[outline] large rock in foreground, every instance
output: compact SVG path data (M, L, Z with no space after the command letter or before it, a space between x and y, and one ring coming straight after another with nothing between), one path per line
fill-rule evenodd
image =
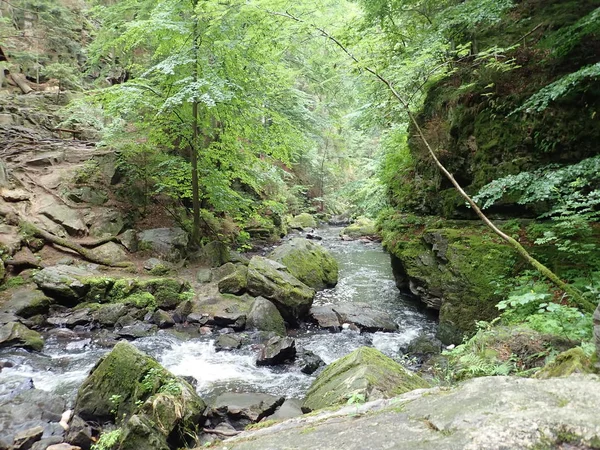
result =
M314 299L315 291L300 281L288 272L286 267L275 261L255 255L251 260L248 267L247 288L251 295L264 297L272 301L280 312L283 318L289 323L294 325L307 316Z
M310 416L304 416L255 431L245 432L234 438L226 440L218 449L241 450L262 450L266 449L293 450L363 450L404 449L427 450L467 450L577 449L594 448L600 440L600 417L597 412L597 406L600 402L599 378L594 375L542 380L505 377L489 377L472 379L451 390L436 388L410 392L390 400L380 400L361 405L352 404L335 411L326 411Z
M168 449L167 438L178 441L184 438L185 433L194 431L205 409L205 405L191 385L170 373L157 362L128 343L121 342L116 345L113 350L99 361L79 389L74 410L75 415L89 421L101 422L122 420L122 434L118 450L150 448L157 449Z
M315 289L332 288L338 283L338 263L328 250L320 245L303 238L295 238L277 247L268 257L286 266L289 272L305 284Z
M303 402L302 409L307 412L337 405L345 404L351 397L362 396L363 400L369 401L384 398L390 398L416 389L429 387L428 383L419 376L410 372L395 361L375 349L367 347L362 347L329 365L317 378L311 386Z

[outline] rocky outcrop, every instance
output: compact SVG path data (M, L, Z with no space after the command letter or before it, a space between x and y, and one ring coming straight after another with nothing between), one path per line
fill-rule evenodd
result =
M120 342L116 345L113 350L99 361L79 389L73 413L87 421L104 422L119 419L122 431L117 449L123 450L147 448L160 449L168 449L167 438L169 442L182 443L185 439L185 432L194 432L206 406L190 384L173 375L154 360L127 343Z
M351 324L357 326L361 331L374 332L379 331L392 332L396 331L398 327L389 314L367 304L359 303L342 303L335 305L327 305L313 306L310 311L311 318L321 327L339 331L344 324Z
M597 376L588 375L544 380L504 377L490 377L473 379L451 389L434 388L410 392L390 400L380 400L361 405L353 404L334 411L327 411L286 421L260 430L245 432L222 443L217 449L253 450L293 448L297 450L337 450L342 448L349 450L415 449L424 450L454 449L477 450L575 448L593 448L600 439L600 419L597 413L597 406L600 402ZM290 443L287 447L281 443Z
M186 232L180 228L158 228L156 229L149 229L138 233L137 238L139 249L151 250L158 256L170 261L178 261L186 256L189 238Z
M216 268L230 262L230 253L228 247L223 242L217 241L211 241L203 246L200 250L191 256L191 260L207 267Z
M317 223L313 216L307 213L302 213L289 219L288 224L289 228L297 230L312 229L317 228Z
M273 302L280 312L283 318L289 323L294 325L307 316L311 306L315 293L313 289L307 286L288 272L285 266L266 258L256 256L251 259L248 268L248 290L251 295L264 297Z
M314 289L332 288L337 284L338 278L338 263L328 250L320 245L303 238L295 238L284 243L268 255L269 258L278 262L286 266L289 272L303 283Z
M429 387L428 383L417 375L412 373L396 362L375 349L367 347L361 347L348 355L330 364L315 380L307 393L301 408L306 412L347 403L350 398L359 396L364 401L393 397L412 390Z

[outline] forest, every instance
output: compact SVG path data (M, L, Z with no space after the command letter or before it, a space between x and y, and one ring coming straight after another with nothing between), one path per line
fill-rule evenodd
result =
M596 412L600 341L600 0L101 0L0 0L0 450L272 449L457 448L600 448L600 425Z

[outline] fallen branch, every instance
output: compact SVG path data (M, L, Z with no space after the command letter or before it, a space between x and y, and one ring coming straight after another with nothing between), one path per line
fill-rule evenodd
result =
M9 76L24 94L28 94L33 90L32 88L28 83L24 75L20 73L10 73L7 78L8 80Z
M285 17L299 23L307 24L317 30L321 35L335 44L353 61L364 70L372 75L379 81L385 85L392 95L402 106L415 128L420 139L423 143L435 164L444 175L452 184L486 226L517 251L517 253L546 278L563 291L568 294L572 302L584 311L593 312L596 307L593 303L585 298L579 290L563 281L552 271L536 259L516 240L502 231L486 216L475 202L464 190L454 177L438 159L432 147L426 138L422 129L411 110L409 102L395 89L391 81L385 78L374 69L364 64L346 47L335 37L329 34L326 30L288 13L270 12L275 15Z
M42 269L46 267L45 263L40 263L33 261L30 259L9 259L4 262L5 266L19 267L24 269L31 268Z
M56 246L64 247L74 251L88 261L98 264L111 267L130 268L134 267L133 263L129 262L115 262L104 259L94 255L93 251L85 248L81 245L68 239L59 237L39 228L30 222L24 222L26 221L20 223L20 228L26 233L41 238L50 243Z

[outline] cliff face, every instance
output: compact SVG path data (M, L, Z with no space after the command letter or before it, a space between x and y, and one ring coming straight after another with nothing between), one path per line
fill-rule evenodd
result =
M542 112L515 112L534 94L544 87L581 68L600 62L600 0L523 0L510 10L505 19L496 25L479 31L474 40L477 50L489 54L486 58L470 58L456 63L452 74L430 88L421 112L418 117L427 137L437 150L440 159L468 191L473 194L486 184L497 178L545 166L552 163L571 164L600 153L600 80L592 78L585 80L566 96L556 99ZM390 199L395 207L410 212L456 218L469 218L470 213L447 180L442 178L415 133L411 132L408 144L414 165L409 175L398 175L389 186ZM506 203L492 212L502 216L519 217L532 215L532 211Z

